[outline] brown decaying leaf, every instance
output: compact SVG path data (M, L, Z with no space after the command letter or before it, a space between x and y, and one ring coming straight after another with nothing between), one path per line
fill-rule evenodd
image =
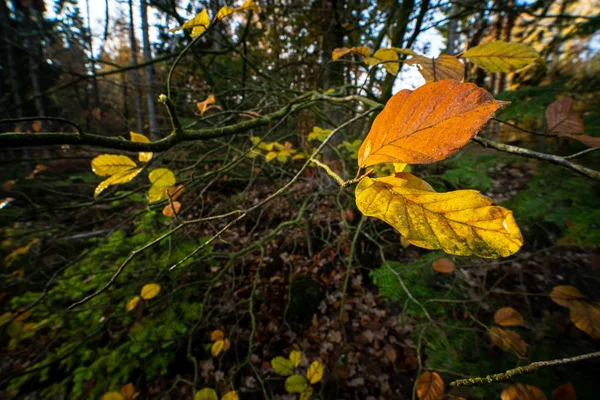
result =
M435 372L426 371L420 375L416 382L416 387L417 395L420 400L439 400L443 398L444 394L444 382L440 375Z
M594 339L600 339L600 303L590 303L585 301L575 300L569 301L570 318L577 328L587 333Z
M536 387L529 385L517 384L504 389L501 395L501 400L547 400L547 398L541 390Z
M571 382L569 382L560 386L553 390L552 395L552 400L578 400L576 395L575 390Z
M404 61L405 64L420 66L419 71L425 80L427 82L440 81L446 79L452 79L460 82L464 80L464 65L454 56L446 55L442 55L437 58L429 58L421 56L416 56Z
M525 322L523 317L521 313L514 309L510 307L505 307L500 309L495 313L494 320L496 323L502 326L523 326Z
M179 212L181 208L181 203L177 201L173 201L172 205L170 204L166 205L163 209L162 214L169 218L175 218L175 217Z
M548 128L548 132L555 134L562 134L583 133L584 129L583 122L578 112L574 111L572 108L574 102L573 98L567 97L556 100L547 107L545 114Z
M600 147L600 137L595 137L587 135L577 135L569 134L563 133L565 134L560 134L557 136L570 138L578 141L590 147L596 148Z
M475 135L504 102L495 100L489 92L471 83L459 83L453 80L445 80L437 82L427 83L414 91L402 90L391 98L382 111L376 118L369 133L359 149L358 158L359 167L363 168L380 163L389 162L413 164L425 164L442 160L457 152L461 148Z
M441 273L451 273L455 271L455 265L450 259L446 258L439 258L433 262L433 269Z
M554 287L551 292L550 295L551 300L557 304L565 307L569 307L569 302L574 299L582 299L585 297L578 289L573 286L569 285L560 285Z
M505 351L513 350L516 354L522 357L525 356L527 349L527 345L522 339L519 334L515 332L510 330L506 330L496 327L491 327L489 333L491 338L494 344L500 348Z

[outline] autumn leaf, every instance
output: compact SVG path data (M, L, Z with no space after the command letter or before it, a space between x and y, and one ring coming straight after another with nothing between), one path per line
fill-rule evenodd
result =
M231 391L226 393L222 396L221 400L239 400L239 397L237 391Z
M184 192L184 186L185 185L181 184L180 185L169 187L166 191L168 197L173 201L177 200Z
M214 94L211 94L207 99L203 101L196 104L201 116L202 116L206 113L205 112L211 109L217 109L222 110L220 106L212 106L211 104L215 103L216 101Z
M298 367L299 363L300 364L302 357L302 353L299 351L292 351L289 356L289 358L292 363L294 368Z
M332 55L332 60L335 61L347 54L355 54L362 55L366 57L370 56L371 52L369 48L364 46L359 46L361 47L344 48L346 47L341 48L337 48L333 50Z
M590 303L578 300L572 300L569 302L570 318L577 328L587 333L594 339L600 339L600 303Z
M567 382L569 383L559 386L552 392L552 400L578 400L576 395L575 390L571 382Z
M11 189L15 186L16 182L16 180L12 179L14 180L8 180L3 182L2 187L5 191L11 191Z
M14 261L18 258L26 254L30 251L31 247L41 242L39 238L33 238L29 243L24 246L15 249L10 252L4 259L5 267L11 266Z
M555 101L548 106L545 113L547 124L548 132L556 134L565 133L583 133L584 129L583 122L578 112L574 111L572 107L574 102L573 98L569 97L565 97Z
M160 285L153 283L149 284L147 284L142 287L141 292L141 297L145 300L149 300L157 296L161 289Z
M549 296L553 302L560 305L565 307L569 307L570 301L574 299L582 299L586 297L577 289L573 286L569 285L559 285L554 287Z
M444 80L439 82L427 83L414 91L402 90L392 97L375 120L369 133L361 145L358 155L358 166L363 168L380 163L389 162L412 164L425 164L442 160L457 152L461 148L477 133L499 107L507 103L495 100L489 92L470 83L459 83L453 80Z
M37 133L38 132L41 130L41 121L37 120L34 120L31 125L31 129L32 131Z
M467 58L476 65L490 72L510 72L521 68L537 60L541 56L532 47L524 43L508 42L498 40L493 42L476 46L464 53L463 57Z
M204 9L194 17L182 25L178 28L169 30L171 32L175 32L183 29L192 28L191 37L195 37L200 35L204 33L208 28L210 24L210 19L207 11L208 10Z
M131 299L128 302L126 306L126 311L129 312L135 309L140 302L141 300L142 299L138 296L136 296Z
M314 141L323 142L329 135L332 131L333 130L327 129L323 129L317 126L314 126L312 132L309 133L307 140L310 141Z
M224 335L223 331L219 329L218 329L211 332L210 337L211 341L215 341L224 339L225 336Z
M256 4L254 0L248 0L244 2L242 6L236 8L235 11L242 11L246 10L250 11L259 12L260 10L258 6Z
M416 388L417 395L420 400L439 400L443 398L444 394L444 382L440 375L435 372L426 371L420 375L415 384Z
M91 165L92 171L99 176L110 176L131 170L137 167L136 163L127 156L119 155L104 154L96 157L92 160Z
M121 387L120 392L121 396L126 400L133 400L137 398L139 394L139 392L136 393L133 385L131 382Z
M166 217L171 218L175 218L175 217L179 212L181 208L181 203L177 201L173 201L173 203L169 204L164 207L162 212Z
M146 143L150 143L150 140L144 135L138 133L132 132L130 132L130 135L131 141L135 142ZM151 160L154 153L150 152L140 152L139 151L138 156L139 161L143 162L147 162Z
M302 393L308 386L308 381L304 376L296 374L288 377L285 382L285 388L288 393Z
M413 245L430 249L441 249L450 254L466 256L471 255L491 258L506 257L517 252L524 242L511 211L494 205L490 199L473 190L464 190L445 193L437 193L424 181L411 174L403 172L388 177L373 179L366 177L361 180L356 188L356 202L359 209L364 215L378 218L393 226Z
M452 261L447 258L439 258L433 262L433 266L434 270L435 270L442 273L451 273L455 271L455 265Z
M516 384L507 388L502 391L501 396L501 400L547 400L546 396L545 396L541 390L536 387L529 385L520 384Z
M324 371L324 367L320 361L313 361L307 370L306 375L307 378L310 383L310 384L314 384L318 383L322 379Z
M383 48L376 51L372 56L366 57L364 61L367 65L372 66L387 61L383 65L384 67L390 74L395 75L399 72L399 58L398 54L394 49L388 48Z
M108 392L104 394L103 394L101 398L101 400L125 400L121 394L117 392Z
M165 194L165 189L175 185L176 179L174 173L170 170L166 168L159 168L150 172L148 177L152 185L148 191L149 203L157 202L163 199Z
M217 394L215 390L211 388L203 388L203 389L197 392L194 396L194 400L218 400L218 398Z
M589 147L595 148L599 148L600 146L600 137L596 137L587 135L577 135L562 133L564 134L560 134L557 136L564 137L576 140L588 146Z
M94 193L94 197L99 196L104 190L110 186L114 185L127 183L134 179L144 168L137 168L130 170L124 171L111 176L105 180L100 183L95 189Z
M494 320L496 323L502 326L522 326L525 324L523 316L516 310L510 307L501 308L495 313Z
M224 351L225 341L224 339L221 339L214 342L211 347L211 352L212 356L217 357L220 353Z
M493 343L500 348L505 351L513 350L518 356L523 357L525 356L527 349L527 345L522 339L519 334L515 332L510 330L506 330L496 327L491 327L489 333Z
M234 13L235 11L235 9L231 7L225 6L224 6L218 11L217 16L217 20L221 20Z
M293 362L290 360L280 356L278 356L271 360L271 365L274 371L279 375L283 376L287 376L292 375L294 368Z
M415 56L403 62L406 64L420 66L419 71L427 83L428 82L439 81L447 79L452 79L460 82L464 80L464 65L455 56L441 55L437 58L429 58L421 56Z
M314 392L312 387L311 386L307 386L305 390L300 394L299 399L300 400L310 400Z

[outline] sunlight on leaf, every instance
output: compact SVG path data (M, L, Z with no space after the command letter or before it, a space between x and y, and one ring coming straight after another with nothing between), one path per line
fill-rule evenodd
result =
M144 135L138 133L132 132L130 132L131 141L136 142L146 143L150 143L150 140ZM147 162L151 160L154 153L150 152L140 152L139 151L138 156L139 161L143 162Z
M437 58L429 58L421 56L416 56L404 61L405 64L412 65L418 65L419 71L427 83L428 82L439 81L447 79L452 79L461 82L464 78L464 66L455 56L441 55Z
M127 156L119 155L104 154L96 157L92 160L91 165L92 171L99 176L109 176L125 172L137 167L136 163Z
M176 179L174 173L170 170L166 168L159 168L149 173L149 179L152 184L148 192L149 202L152 203L157 202L163 199L165 195L165 190L170 187L175 185Z
M188 28L192 28L191 37L195 37L200 35L204 33L208 28L210 24L210 19L207 11L208 10L204 9L193 18L182 25L178 28L169 30L171 32L175 32L184 29Z
M435 372L427 371L420 375L415 384L416 388L417 395L420 400L439 400L443 398L444 394L444 382L440 375Z
M242 11L247 10L257 12L261 11L260 10L258 6L257 6L254 0L248 0L244 2L242 6L236 8L235 11Z
M218 11L216 19L221 20L234 13L235 11L235 9L231 7L227 6L224 6Z
M129 312L135 309L140 302L141 300L142 299L138 296L136 296L131 299L128 302L126 306L126 311Z
M347 54L355 54L362 55L366 57L370 56L371 52L369 48L364 46L359 46L361 47L343 48L337 48L333 50L332 55L332 61L335 61Z
M398 74L399 70L399 58L398 54L394 49L388 48L384 48L377 50L371 57L366 57L364 61L367 65L372 66L382 63L382 64L386 71L393 75ZM384 63L384 61L388 61Z
M508 42L498 40L493 42L476 46L468 50L463 56L476 65L490 72L510 72L521 68L537 60L541 56L532 47L524 43Z
M161 289L160 285L153 283L149 284L145 284L141 290L141 297L146 300L148 300L153 298L157 296Z
M285 382L285 388L288 393L302 393L308 386L308 381L304 376L296 374L288 377Z
M127 183L134 179L144 168L138 168L136 169L128 170L111 176L105 180L100 183L95 189L94 193L94 197L96 197L106 189L110 186L115 185Z

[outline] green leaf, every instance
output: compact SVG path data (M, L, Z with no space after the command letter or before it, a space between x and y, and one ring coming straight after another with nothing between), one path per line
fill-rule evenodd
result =
M285 382L285 386L286 390L290 393L302 393L308 386L308 382L305 377L301 375L295 374L287 378Z
M279 356L271 360L271 365L275 372L279 375L283 376L287 376L292 375L294 368L293 362L286 358Z
M541 56L530 46L523 43L515 43L498 40L493 42L476 46L468 50L463 56L478 66L490 72L510 72L521 68L537 60Z
M194 397L194 400L218 400L218 398L217 394L215 390L211 388L203 388L203 389L197 392Z

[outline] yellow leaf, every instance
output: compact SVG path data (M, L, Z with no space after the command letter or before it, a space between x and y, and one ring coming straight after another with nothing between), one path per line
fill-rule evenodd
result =
M215 390L211 388L204 388L196 393L194 397L194 400L218 400L218 398L217 394Z
M203 101L196 104L198 109L200 112L201 116L203 116L205 112L209 109L209 105L215 103L216 100L214 94L211 94L207 99Z
M119 155L104 154L96 157L92 160L91 165L92 171L99 176L109 176L119 174L137 167L136 163L127 156Z
M498 325L505 326L522 326L525 324L524 319L521 313L514 309L510 307L501 308L495 313L494 320Z
M453 80L427 83L414 91L403 90L394 95L375 119L370 131L359 149L358 158L359 167L363 168L385 162L416 164L425 164L442 160L457 152L461 148L478 132L500 106L507 103L495 100L489 92L471 83L460 83Z
M267 153L265 157L267 162L269 162L276 158L278 155L278 153L276 152L271 151Z
M166 168L160 168L150 172L149 179L152 184L149 190L148 194L150 203L158 202L164 198L165 194L165 189L175 185L176 181L175 176L172 171Z
M144 168L138 168L136 169L128 170L111 176L105 180L100 183L96 188L94 193L94 197L96 197L108 187L114 185L128 183L138 175Z
M300 364L302 357L302 353L299 351L292 351L289 356L289 358L292 363L294 368L298 367L299 363Z
M271 365L274 371L279 375L283 376L287 376L292 375L294 368L293 362L283 357L279 356L271 360Z
M132 132L130 132L131 141L136 142L146 143L150 143L150 140L144 135L138 133ZM139 161L143 162L147 162L151 160L154 153L150 152L140 152L139 151L138 156Z
M435 260L433 264L433 268L437 271L443 273L451 273L455 271L455 265L452 261L447 258L438 258L440 259Z
M490 72L510 72L521 68L537 60L541 56L530 46L523 43L507 42L498 40L493 42L476 46L468 50L463 56L478 66Z
M242 11L247 10L257 12L261 11L260 10L258 6L257 6L254 0L248 0L244 2L242 6L235 9L235 11Z
M141 292L141 297L146 300L152 299L153 298L157 296L161 289L160 285L153 283L149 284L147 284L142 287Z
M308 383L305 377L301 375L296 374L288 377L285 382L285 388L288 393L301 393L308 387Z
M332 60L335 61L347 54L357 54L362 55L366 57L370 56L371 52L369 48L364 46L359 46L361 47L343 48L337 48L333 50L332 55Z
M10 253L4 258L5 263L5 267L9 267L17 258L28 253L33 245L40 243L40 241L38 238L34 238L26 245L18 248L14 250Z
M439 400L443 398L444 394L444 382L440 375L435 372L426 371L420 375L415 384L416 386L417 395L420 400Z
M372 66L381 63L385 61L394 61L392 62L386 62L382 64L384 67L390 74L395 75L399 72L399 61L398 53L394 49L388 48L378 49L371 57L366 57L364 61L367 65Z
M225 6L224 6L218 11L216 19L221 20L234 13L235 11L235 9L231 7Z
M226 393L222 396L221 400L239 400L239 395L238 397L237 391L231 391Z
M403 163L393 163L394 171L396 173L405 171L408 165L409 164ZM409 172L408 170L407 172Z
M206 9L204 9L199 13L195 17L188 21L178 28L170 30L170 32L175 32L184 29L188 28L192 28L192 32L191 32L190 36L193 37L200 35L205 32L208 28L210 24L210 19Z
M554 287L550 294L551 300L557 304L565 307L569 307L570 301L574 299L582 299L585 297L578 289L573 286L569 285L560 285Z
M313 394L313 388L309 386L300 394L300 400L310 400Z
M504 389L501 395L501 400L548 400L544 394L541 390L536 387L529 385L517 384Z
M309 367L307 370L306 375L307 379L309 380L310 384L314 384L318 383L322 379L324 371L324 367L320 361L314 361Z
M494 344L503 350L508 351L512 349L515 353L521 357L525 356L527 349L527 345L521 338L519 334L513 331L507 330L502 329L494 326L495 327L490 328L489 334Z
M391 47L390 50L392 50L398 54L409 55L414 56L418 55L415 52L410 49L403 48Z
M464 65L454 56L442 55L437 58L432 59L421 56L415 56L403 62L406 64L420 66L419 71L425 80L428 82L438 81L446 79L452 79L458 81L463 81L464 77Z
M109 392L102 395L101 400L124 400L123 396L120 393L116 392Z
M214 342L211 347L211 352L212 356L217 357L220 353L224 351L224 349L225 341L221 339Z
M427 183L411 174L402 172L388 177L373 179L366 177L361 180L356 188L356 202L359 209L364 215L378 218L393 226L413 245L430 249L441 249L450 254L459 255L474 255L490 258L506 257L517 252L524 242L511 211L494 205L490 199L473 190L464 190L446 193L435 193Z
M577 328L585 332L594 339L600 339L600 303L590 303L578 300L573 300L569 302L570 318Z
M136 296L131 299L128 302L126 306L126 311L128 312L134 310L137 306L140 303L141 299L139 296Z
M215 341L224 339L224 334L222 330L221 330L218 329L211 332L210 337L211 341Z

